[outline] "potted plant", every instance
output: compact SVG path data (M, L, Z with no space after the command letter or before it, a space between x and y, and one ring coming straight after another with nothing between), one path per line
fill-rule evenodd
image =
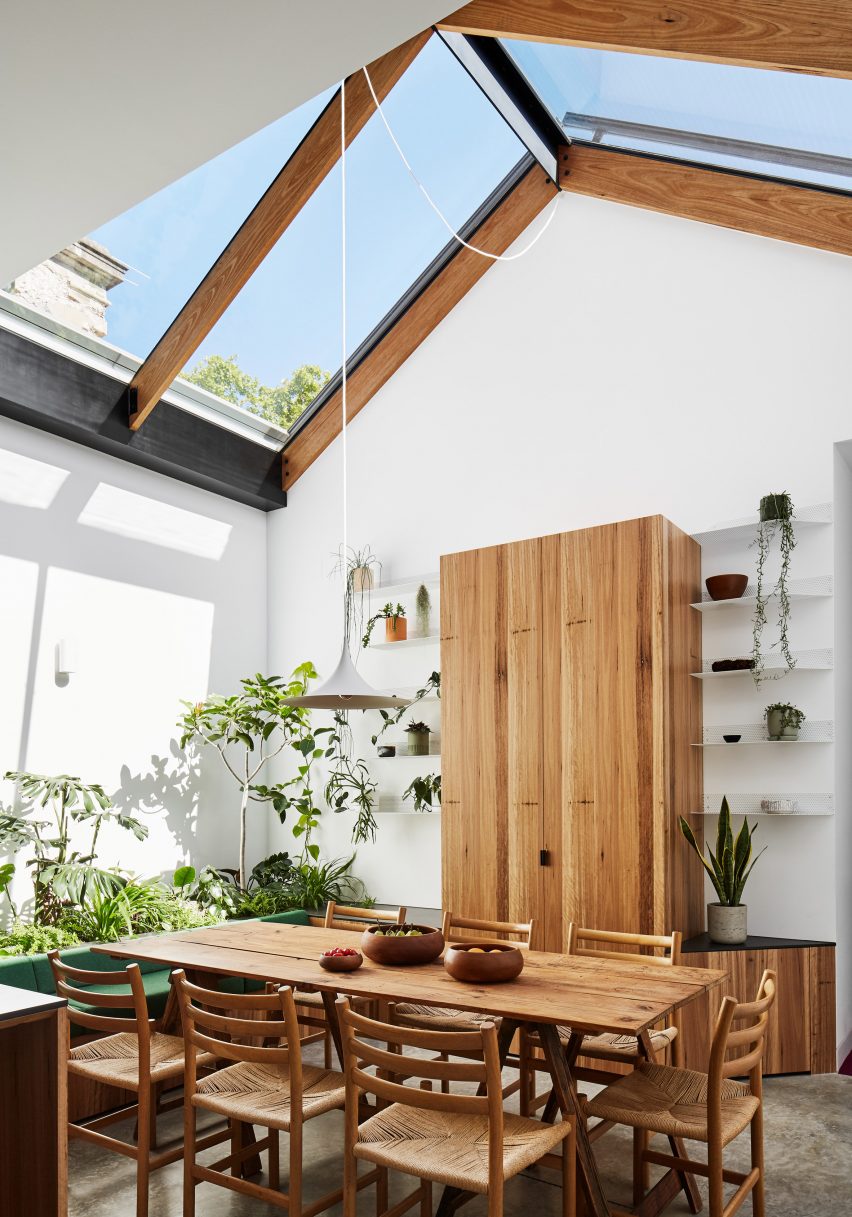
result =
M790 741L798 739L800 728L806 717L805 713L790 703L774 703L766 707L765 714L768 738L773 741L786 740Z
M422 722L411 721L406 728L406 732L409 755L428 755L431 730L429 726Z
M756 686L765 678L762 638L767 621L766 609L769 598L774 594L778 602L779 637L777 641L785 666L772 676L778 678L793 670L796 662L790 651L788 635L790 611L790 598L788 581L791 556L796 543L793 521L794 508L790 495L785 492L765 495L760 499L758 532L756 538L757 552L755 606L753 622L753 676ZM777 579L770 590L766 590L766 564L776 533L779 537L780 569Z
M431 600L429 591L425 584L421 584L416 595L416 614L418 633L422 636L426 636L430 633L431 605Z
M433 800L439 807L441 802L441 774L428 774L427 775L415 778L402 794L403 801L411 798L414 803L414 811L420 813L433 811Z
M684 818L680 816L680 828L685 838L694 849L710 879L719 899L707 905L708 930L711 941L724 944L737 944L747 941L747 906L740 902L745 884L760 854L751 861L753 832L745 817L735 842L732 834L730 809L727 798L723 797L719 817L716 852L709 851L710 861L705 858L699 847L691 827Z
M368 547L363 550L354 550L348 555L346 576L353 595L360 595L373 589L381 572L381 564Z
M407 620L405 610L401 604L394 605L390 601L368 620L362 640L362 647L366 648L369 644L373 629L377 621L384 619L386 623L386 641L391 642L404 641L407 637Z

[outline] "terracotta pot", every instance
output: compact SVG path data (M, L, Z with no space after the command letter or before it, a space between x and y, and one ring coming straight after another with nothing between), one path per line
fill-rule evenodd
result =
M705 581L706 588L712 600L716 601L741 598L746 590L748 583L748 574L722 574L708 577Z
M363 956L359 951L353 955L347 956L332 956L325 954L321 955L319 959L320 966L325 970L333 972L351 972L360 968L363 962Z
M386 642L396 642L406 640L407 636L407 619L403 616L389 617L385 619Z
M711 941L722 944L741 944L747 940L747 905L724 905L716 902L707 904L707 915L708 931Z
M362 937L361 947L364 954L375 963L388 966L407 966L429 964L439 957L444 947L444 936L438 928L407 923L402 926L375 925L367 928ZM399 936L387 937L386 930L391 929L417 929L421 931L421 935L409 937ZM376 934L380 929L383 934Z
M524 968L524 954L518 947L504 943L483 941L451 945L446 952L444 963L446 971L457 981L476 984L508 982L514 980Z

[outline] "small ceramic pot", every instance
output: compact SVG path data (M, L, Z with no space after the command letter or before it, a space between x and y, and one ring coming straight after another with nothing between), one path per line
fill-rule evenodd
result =
M707 920L709 937L713 942L723 944L741 944L747 940L747 908L744 904L738 905L725 905L715 902L707 904Z
M796 726L783 726L780 737L782 741L794 741L799 738L800 728Z
M396 749L395 745L380 745L377 749L377 753L380 758L385 758L394 757L396 754Z
M385 633L387 642L395 642L402 641L407 639L407 619L403 616L389 617L385 619Z
M351 584L353 592L357 594L371 590L374 585L373 571L368 567L364 566L357 566L352 569L351 576Z
M712 600L717 601L742 598L748 584L748 574L729 574L711 576L705 579L705 585Z
M760 498L759 517L761 522L790 519L792 515L792 504L789 494L771 494Z
M408 749L408 754L422 756L429 754L430 740L430 733L424 732L406 732L406 736Z

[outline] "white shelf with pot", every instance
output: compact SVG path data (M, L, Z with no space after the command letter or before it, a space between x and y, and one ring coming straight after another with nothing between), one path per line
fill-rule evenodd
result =
M829 597L833 595L833 579L829 574L810 578L789 581L789 597L791 601L811 600ZM710 612L735 609L744 607L753 608L757 602L756 591L753 584L748 584L742 597L714 600L706 592L701 601L693 603L691 607L701 612ZM764 599L770 603L777 601L777 594L773 591Z
M425 635L414 635L401 640L370 642L369 650L395 650L404 648L419 647L440 643L440 634L436 632Z
M797 672L831 671L834 666L834 654L832 648L792 651L795 667L789 672L784 670L785 666L782 657L776 654L763 656L764 670L767 674L764 684L782 679ZM747 656L730 656L720 656L715 660L704 660L701 671L690 673L693 678L701 680L712 680L746 676L753 677L753 668L747 667L717 671L713 670L712 663L751 658Z
M370 588L371 595L375 595L379 599L392 599L403 596L416 595L421 585L425 585L430 590L440 587L440 572L431 572L424 575L414 576L398 581L377 584Z
M757 515L752 517L740 519L726 523L692 534L694 540L703 546L716 541L724 542L741 539L751 539L754 535L759 521ZM794 510L794 526L797 531L832 524L832 503L825 503Z
M726 795L732 815L767 816L777 817L788 816L834 816L834 795L827 793L736 793ZM704 807L692 814L706 816L718 816L724 793L710 793L704 795Z
M692 747L724 747L730 749L743 746L779 746L783 747L816 744L828 744L834 742L834 725L832 721L806 720L800 727L798 739L792 740L772 740L768 738L765 722L755 723L710 726L704 728L702 743L692 743ZM726 741L723 735L739 735L739 740Z

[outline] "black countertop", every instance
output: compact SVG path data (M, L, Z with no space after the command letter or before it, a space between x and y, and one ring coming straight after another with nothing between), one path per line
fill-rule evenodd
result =
M725 944L712 942L708 934L704 933L684 941L682 945L682 953L716 953L736 951L751 951L789 949L816 947L832 947L836 944L828 941L752 936L748 936L744 943L736 944Z

